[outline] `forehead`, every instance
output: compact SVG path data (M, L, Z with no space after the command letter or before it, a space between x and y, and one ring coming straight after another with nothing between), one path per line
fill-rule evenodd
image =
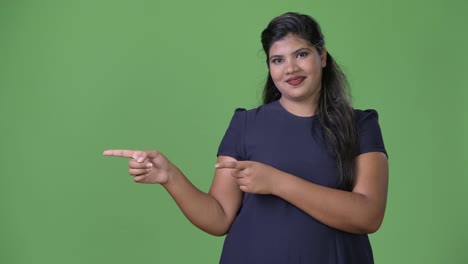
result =
M295 51L299 49L304 48L314 49L315 47L307 40L297 35L292 34L288 34L288 35L281 39L274 42L271 46L269 52L270 55L285 55Z

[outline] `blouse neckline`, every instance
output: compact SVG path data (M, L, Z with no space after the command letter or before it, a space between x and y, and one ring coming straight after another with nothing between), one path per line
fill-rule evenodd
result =
M277 100L272 103L272 104L276 105L281 111L287 114L287 115L297 119L308 120L315 119L317 115L316 114L311 116L299 116L294 114L290 112L281 104L279 100Z

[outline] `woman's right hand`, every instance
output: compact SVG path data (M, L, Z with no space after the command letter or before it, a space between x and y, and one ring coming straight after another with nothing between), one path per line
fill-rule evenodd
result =
M129 174L133 176L135 182L142 183L160 184L164 184L168 182L170 177L170 173L174 167L172 163L161 153L155 150L144 151L132 150L105 150L102 155L108 156L112 156L130 158L132 159L129 162Z

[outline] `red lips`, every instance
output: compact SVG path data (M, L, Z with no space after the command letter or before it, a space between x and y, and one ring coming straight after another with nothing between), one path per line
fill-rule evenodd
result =
M293 86L297 86L301 84L305 79L307 77L301 76L294 76L289 78L285 81L290 85Z

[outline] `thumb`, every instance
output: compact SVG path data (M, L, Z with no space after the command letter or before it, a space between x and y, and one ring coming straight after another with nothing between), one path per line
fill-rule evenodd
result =
M140 163L145 161L148 157L147 153L143 151L135 151L132 156L132 158L138 162L140 162Z
M155 159L160 156L162 155L159 151L153 150L147 150L149 151L145 151L146 157L149 159Z
M161 165L165 164L165 161L167 161L167 158L160 152L156 150L147 150L149 151L145 151L145 160L150 160L153 164L158 165L156 164Z

